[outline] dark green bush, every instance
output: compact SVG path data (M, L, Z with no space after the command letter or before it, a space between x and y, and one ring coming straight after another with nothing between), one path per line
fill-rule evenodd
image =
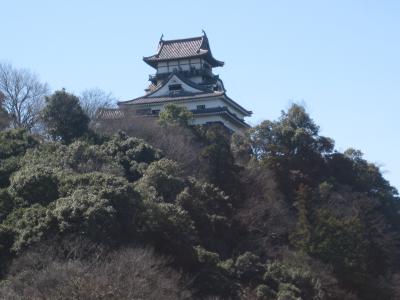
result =
M14 208L15 204L13 199L6 189L0 189L0 224Z
M102 152L106 155L113 158L113 160L119 163L123 167L126 178L130 181L134 181L140 178L150 163L160 159L161 155L160 151L154 148L142 140L126 136L124 133L120 133L114 136L108 141L104 143L101 147Z
M4 225L11 229L15 232L16 236L13 246L13 250L19 252L31 245L42 240L42 239L48 237L52 233L56 233L56 227L52 221L52 217L48 210L39 204L35 204L26 208L20 208L16 209L10 214L4 222Z
M51 168L33 165L34 166L27 166L14 173L11 179L9 190L14 197L20 197L28 204L39 203L45 205L57 199L59 194L58 190L59 184L59 180L57 175Z
M162 202L173 203L179 192L184 188L185 184L184 180L180 176L180 171L177 163L167 159L161 159L161 160L151 163L145 171L144 170L143 176L136 184L136 188L147 201Z

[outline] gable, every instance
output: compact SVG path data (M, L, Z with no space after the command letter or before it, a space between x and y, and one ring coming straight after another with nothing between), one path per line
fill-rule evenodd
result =
M160 88L152 93L147 97L153 97L168 96L172 93L174 92L181 91L188 93L197 94L195 93L200 93L205 92L192 86L188 84L175 75L172 75Z

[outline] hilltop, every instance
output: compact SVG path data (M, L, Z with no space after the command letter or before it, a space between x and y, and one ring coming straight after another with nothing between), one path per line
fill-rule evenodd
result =
M10 116L4 111L4 128L0 133L0 262L1 266L0 299L325 299L398 299L400 295L400 235L399 200L397 192L383 177L378 167L364 159L360 150L349 149L342 153L335 149L333 139L319 135L319 128L301 105L293 105L275 121L267 120L243 133L234 134L219 124L188 126L192 114L183 107L169 105L158 119L126 117L113 120L92 120L81 106L77 97L62 90L49 96L41 113L41 128L7 128Z

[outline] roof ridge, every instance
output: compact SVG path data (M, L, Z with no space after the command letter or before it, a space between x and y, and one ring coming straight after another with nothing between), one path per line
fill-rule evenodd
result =
M205 37L203 36L198 36L196 37L185 38L179 39L163 40L160 41L163 43L170 43L180 41L186 41L195 40L202 39Z

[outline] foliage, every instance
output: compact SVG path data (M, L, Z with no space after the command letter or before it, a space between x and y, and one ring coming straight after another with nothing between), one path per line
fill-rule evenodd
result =
M187 212L178 206L168 203L155 203L151 202L145 204L145 209L143 213L140 225L140 230L145 240L153 244L158 249L162 249L165 253L178 255L177 259L183 262L191 261L193 258L193 252L192 247L198 240L195 227Z
M48 132L55 140L61 140L67 144L87 133L88 129L89 117L84 112L79 103L79 99L75 96L66 92L64 89L60 91L56 91L53 95L46 97L46 106L42 113L42 117Z
M275 261L266 264L266 270L263 279L269 288L262 287L258 292L260 294L264 297L268 295L276 295L276 298L271 298L276 300L285 299L324 299L324 294L320 286L321 285L318 279L314 278L311 273L304 269L286 265L281 262Z
M0 223L6 218L9 213L13 210L14 206L14 202L12 197L8 192L6 189L0 189Z
M245 280L249 280L253 278L255 278L261 274L264 269L258 256L250 252L245 252L245 253L237 257L234 265L236 272L236 276L240 278Z
M58 197L58 189L59 181L57 176L52 169L40 166L26 166L13 174L11 178L9 190L12 195L16 198L21 198L27 205L38 203L45 205L57 199Z
M39 204L35 204L25 208L19 208L10 213L4 223L4 225L14 231L16 236L12 248L14 251L19 252L31 245L42 240L50 234L53 228L51 223L51 218L48 214L48 210Z
M64 123L65 135L55 135L57 141L35 138L24 130L9 130L0 132L0 267L5 280L0 281L0 297L23 299L42 291L49 297L63 297L69 293L87 299L143 297L165 299L220 297L224 299L312 299L317 300L396 299L398 294L400 229L398 193L383 177L378 167L366 161L360 151L350 149L343 153L333 150L333 141L319 135L319 128L301 106L294 105L276 121L266 121L241 135L234 135L217 125L188 127L175 116L163 125L131 122L120 127L128 129L129 134L119 132L113 135L97 133L75 134L71 123ZM118 250L132 245L155 248L156 256L134 252ZM56 254L47 252L32 254L30 249L53 244ZM62 246L81 239L88 241L85 250ZM170 260L157 267L157 255L168 255ZM76 98L62 91L55 93L62 98ZM176 270L182 270L190 280L186 282ZM139 259L151 261L140 269ZM161 281L167 285L165 293L160 290ZM177 291L191 289L185 295Z
M78 189L70 196L58 199L52 212L58 224L59 230L61 233L78 232L96 241L108 241L112 238L116 237L120 229L116 211L109 201L86 191Z
M164 126L171 125L187 126L192 118L193 116L191 112L187 110L187 108L183 106L179 106L174 104L166 104L163 111L161 113L160 111L159 120L160 125Z
M4 271L12 256L11 249L12 246L14 242L15 235L13 230L6 226L0 225L0 267L1 267L0 271L0 275L4 275Z
M21 129L16 129L14 130L9 130L0 132L0 159L4 159L19 155L24 154L26 150L30 148L35 147L38 143L37 139L36 139L25 130Z
M145 199L156 202L173 202L180 191L184 188L185 184L182 178L179 177L180 171L176 162L162 158L161 160L151 163L143 174L142 178L136 183L136 188L142 195Z
M8 127L11 120L10 116L7 111L4 107L4 98L5 98L4 94L0 92L0 130L1 130Z
M0 187L7 187L10 183L10 177L12 173L18 170L20 158L26 151L28 149L35 147L38 143L37 139L28 134L26 130L22 129L17 129L13 130L9 130L0 132Z
M139 196L134 190L132 186L123 178L97 172L78 175L73 175L67 176L61 181L60 193L64 198L57 200L56 207L57 212L61 219L65 216L64 212L60 215L59 209L68 211L72 203L75 207L80 206L79 211L71 211L71 213L78 214L76 218L72 216L71 221L76 222L76 229L79 230L83 225L88 228L90 234L96 240L97 235L108 238L112 237L116 241L133 237L128 234L133 234L136 230L135 225L139 214L140 202ZM97 217L104 218L100 227L97 221L92 221L92 219ZM103 230L101 227L108 226L105 222L109 222L110 227L116 227L113 229L107 228ZM96 231L101 231L98 235Z
M233 225L232 216L233 211L231 202L229 197L224 194L221 190L210 184L202 184L193 180L189 180L186 188L176 197L176 203L188 212L196 227L200 238L204 246L214 251L218 251L225 254L236 240L236 229Z
M219 124L217 124L210 126L204 126L197 131L203 141L206 143L200 155L200 162L202 167L203 175L207 180L224 190L232 197L241 198L241 193L239 188L240 184L239 173L241 169L236 163L231 149L230 134L228 130Z
M101 147L104 154L111 157L123 167L125 173L125 177L130 181L134 181L138 179L142 176L144 171L150 163L161 158L161 154L160 151L154 148L140 139L129 137L125 134L120 132L109 141L104 143Z

